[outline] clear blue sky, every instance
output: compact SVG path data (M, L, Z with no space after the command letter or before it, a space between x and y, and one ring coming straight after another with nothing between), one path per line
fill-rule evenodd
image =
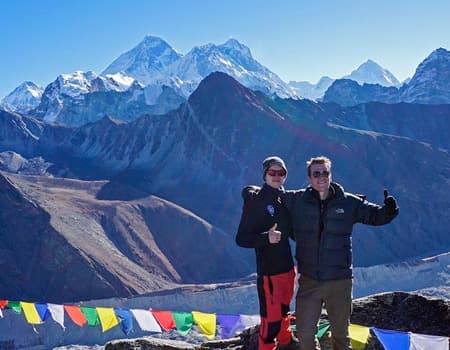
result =
M423 1L419 0L310 0L221 0L1 0L0 5L0 99L24 81L31 80L44 87L60 74L79 70L100 72L122 53L137 45L148 34L162 37L179 52L186 53L193 47L209 43L221 44L231 37L248 46L256 59L287 82L291 80L316 82L323 75L339 78L370 58L389 70L400 80L413 75L418 64L434 50L440 47L450 50L450 0Z

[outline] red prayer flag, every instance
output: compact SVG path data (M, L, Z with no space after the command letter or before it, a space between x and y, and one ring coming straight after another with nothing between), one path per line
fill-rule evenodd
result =
M0 300L0 309L4 309L8 304L8 300Z
M66 312L74 323L81 327L85 325L87 321L86 317L85 316L82 312L79 306L65 305L64 304L64 308Z
M158 311L150 309L151 312L160 325L163 330L168 331L176 327L175 321L174 319L171 311Z

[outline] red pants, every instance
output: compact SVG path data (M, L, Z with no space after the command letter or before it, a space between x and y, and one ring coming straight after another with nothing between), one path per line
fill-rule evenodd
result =
M260 308L260 313L261 323L260 321L258 350L272 350L275 346L275 339L281 344L289 344L292 338L292 334L289 328L289 317L288 319L289 306L293 295L295 280L295 271L293 269L288 272L280 274L268 276L258 276L257 280L257 284Z

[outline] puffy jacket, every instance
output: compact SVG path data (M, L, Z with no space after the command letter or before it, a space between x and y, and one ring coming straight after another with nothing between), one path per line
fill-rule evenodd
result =
M371 225L383 225L388 223L398 215L398 209L393 213L388 213L384 207L371 203L359 196L344 192L343 188L338 183L331 183L330 196L324 201L320 200L319 193L310 187L297 191L288 191L288 204L292 217L292 222L296 243L296 257L298 264L298 272L317 280L323 280L344 279L352 277L352 255L351 236L354 223L361 223Z
M244 201L241 219L236 237L236 242L239 246L247 248L254 248L256 255L256 265L258 275L273 275L286 272L293 268L293 259L289 242L289 238L293 238L290 215L286 206L282 200L284 193L283 189L278 190L264 184L262 188L248 186L243 189L242 194ZM268 238L268 231L277 222L277 230L282 232L281 240L279 243L271 244Z

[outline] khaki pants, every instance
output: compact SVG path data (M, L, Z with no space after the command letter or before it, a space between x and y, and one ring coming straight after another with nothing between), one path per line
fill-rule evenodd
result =
M352 279L321 281L317 281L305 276L300 276L298 291L296 297L296 323L297 335L299 339L300 350L320 350L320 346L315 335L317 331L317 325L321 314L323 303L327 312L332 334L332 342L334 350L347 350L351 349L350 340L348 333L348 329L352 307Z

